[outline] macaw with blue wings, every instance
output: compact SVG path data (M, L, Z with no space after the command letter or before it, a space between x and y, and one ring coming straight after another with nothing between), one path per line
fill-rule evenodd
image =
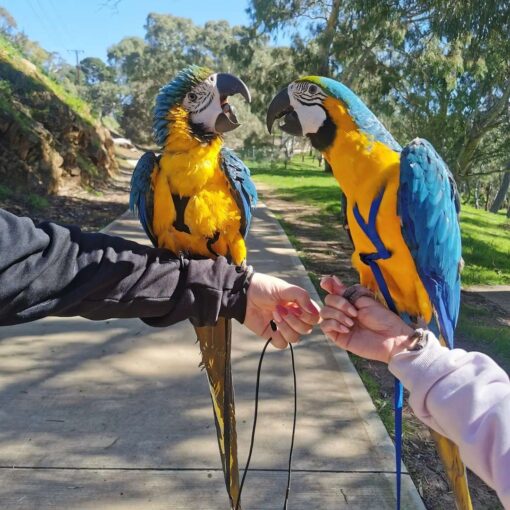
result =
M130 208L137 211L144 230L154 246L166 248L174 253L209 258L224 256L238 266L245 263L247 253L245 239L249 229L252 212L257 200L257 194L248 169L232 151L223 147L222 134L239 126L234 110L227 100L228 96L239 93L249 102L250 94L245 84L235 76L225 73L215 73L209 69L193 65L183 70L158 93L154 114L153 132L156 143L163 148L161 156L149 151L141 157L133 173L131 184ZM231 324L229 319L219 318L215 325L194 324L202 355L202 363L207 373L226 485L232 507L237 503L239 489L239 480L233 385L231 370Z
M308 76L291 83L274 97L267 111L267 125L270 132L276 119L282 119L281 129L289 134L308 137L314 147L322 152L346 197L348 226L354 244L353 265L359 273L361 284L369 288L392 309L413 325L423 323L437 334L442 342L452 348L460 301L461 239L458 218L460 206L455 182L446 164L427 140L416 139L403 149L356 94L342 84L330 78ZM472 509L464 466L456 446L446 438L431 430L457 501L458 509ZM396 420L397 473L400 474L402 386L397 381ZM398 495L400 480L399 475L397 481Z

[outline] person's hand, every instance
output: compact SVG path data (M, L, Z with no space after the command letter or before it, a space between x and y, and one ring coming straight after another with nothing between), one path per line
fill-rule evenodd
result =
M325 305L321 311L322 322L321 329L330 339L340 347L362 357L388 363L392 356L404 349L410 336L415 331L396 315L374 299L365 295L357 299L354 306L342 295L347 288L337 277L326 277L321 280L321 287L329 293L325 299Z
M298 286L292 285L278 278L260 273L254 273L247 291L247 305L244 325L259 336L267 339L272 337L272 344L276 347L282 349L287 347L288 343L296 343L301 335L310 333L313 326L320 321L319 306L310 297L307 291ZM277 331L273 332L270 326L271 319L277 324Z

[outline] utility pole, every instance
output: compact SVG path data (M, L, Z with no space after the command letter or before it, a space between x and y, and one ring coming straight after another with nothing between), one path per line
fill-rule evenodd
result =
M72 53L74 52L75 53L76 61L76 85L79 85L80 83L80 74L79 57L79 53L84 53L84 50L76 49L72 49L74 50L68 50L68 52Z

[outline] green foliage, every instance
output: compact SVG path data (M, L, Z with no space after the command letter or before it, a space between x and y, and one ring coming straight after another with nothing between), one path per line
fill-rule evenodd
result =
M503 366L510 367L510 328L494 321L491 315L483 307L477 307L466 304L462 304L457 329L461 336L477 343L482 350L489 349L493 357Z
M466 263L462 276L464 285L485 284L510 284L510 221L501 210L497 215L469 206L463 206L461 213L461 223L463 247L463 257Z
M30 193L27 197L26 201L28 205L32 208L36 210L43 210L49 207L49 202L47 198L36 194Z
M127 85L126 94L123 99L120 123L126 135L136 141L147 143L151 141L152 111L155 97L159 89L175 76L181 69L190 64L205 66L217 71L231 72L241 77L249 86L253 93L252 112L256 115L251 115L243 104L240 108L243 127L227 138L230 145L240 146L249 138L251 143L267 142L267 132L262 122L266 106L283 81L293 77L292 54L290 48L276 48L268 45L268 38L257 34L255 30L245 27L232 27L225 21L210 21L201 26L195 25L191 20L174 16L151 13L147 16L145 40L127 36L120 43L109 48L108 59L110 66L117 71L117 83Z
M37 67L39 72L46 75L53 81L60 83L64 88L66 92L71 94L76 95L76 88L73 83L75 70L73 66L71 66L57 53L51 53L42 48L37 42L31 40L22 32L16 32L16 25L13 19L9 29L2 30L2 26L0 25L0 49L8 56L12 59L21 60L25 59L29 61ZM0 23L2 22L2 10L0 6Z
M192 20L165 14L150 13L146 18L144 39L128 36L108 49L108 64L95 57L86 57L81 63L84 86L75 86L75 69L56 54L50 54L16 30L15 22L5 9L0 9L0 30L5 36L0 42L0 48L5 50L6 36L9 41L7 51L15 61L25 55L35 62L56 93L83 116L93 121L85 105L71 99L79 94L91 104L93 115L115 117L126 136L142 143L151 143L152 110L157 91L184 67L191 63L237 74L250 86L253 98L250 113L243 103L239 106L243 127L228 135L227 143L236 147L256 148L273 143L263 124L267 105L276 92L285 84L303 74L326 74L347 84L370 106L403 145L417 136L429 139L452 169L466 201L480 204L480 197L490 205L501 188L501 178L510 160L510 115L508 106L510 95L510 39L508 35L510 8L508 0L449 2L442 0L275 0L251 0L249 4L250 26L232 26L222 19L195 25ZM272 42L282 35L291 40L290 47L276 45ZM280 146L288 161L292 153L285 142ZM501 202L508 208L508 198Z
M4 7L0 6L0 33L8 36L12 34L16 30L17 26L15 19L12 16Z
M508 157L509 136L510 59L510 39L507 34L510 21L509 2L487 1L446 2L442 0L373 1L357 0L251 0L249 12L255 26L272 36L284 33L293 37L294 75L314 73L327 74L343 82L355 90L381 118L397 138L404 144L416 136L428 138L448 163L459 181L471 187L480 181L489 182L491 173L503 171Z
M388 433L393 437L394 433L394 414L390 399L388 399L388 396L383 394L381 387L377 380L371 375L370 371L364 369L365 361L361 358L352 354L348 354L371 398L382 421ZM404 421L403 425L405 434L408 424Z
M12 86L10 82L6 80L1 80L0 78L0 97L7 101L11 99L12 97Z
M93 114L102 119L105 116L121 117L122 112L121 104L123 95L125 92L125 87L109 82L98 82L82 87L82 95L90 106Z
M76 158L79 167L89 178L93 179L99 177L99 172L97 168L91 161L80 154L77 154Z
M31 61L26 59L24 54L14 45L0 34L0 62L4 60L15 69L22 72L27 78L27 80L31 80L34 90L38 88L48 89L60 99L65 104L87 123L93 124L97 121L92 117L89 107L85 101L79 97L68 92L62 85L47 75Z
M510 284L510 221L501 210L497 215L465 205L461 213L461 228L465 266L462 276L463 285L488 284ZM256 161L247 160L246 162L252 172L255 182L261 182L276 190L279 197L293 202L313 205L319 208L317 220L326 226L333 221L340 223L341 204L339 187L333 176L324 172L315 161L308 157L302 162L300 156L293 158L286 168L282 162Z
M60 84L56 82L52 79L42 74L38 77L44 85L50 90L63 102L81 118L88 123L92 125L97 122L91 114L89 106L84 99L70 93Z
M19 126L27 133L31 131L31 119L25 112L21 111L14 107L15 96L10 81L4 80L0 80L0 109L7 113L14 118Z
M0 200L4 200L8 198L12 195L12 191L7 187L4 185L0 185Z
M101 82L114 80L114 70L105 64L101 59L94 57L88 57L80 61L80 69L83 74L84 78L86 84L91 85L97 84Z
M280 198L299 203L305 203L319 207L323 213L339 217L341 212L340 191L338 185L331 174L325 173L322 167L318 165L317 160L306 155L304 163L299 156L295 156L289 163L286 169L283 163L279 162L255 161L247 160L246 162L250 169L255 180L270 185L272 189L276 189Z

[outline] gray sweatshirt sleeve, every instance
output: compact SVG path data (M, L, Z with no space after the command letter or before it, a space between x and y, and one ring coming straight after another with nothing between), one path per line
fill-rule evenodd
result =
M429 339L424 349L420 351L405 351L394 356L389 365L390 371L401 380L410 393L409 403L418 418L433 429L454 441L458 445L465 464L489 485L495 489L505 508L510 508L510 381L508 375L490 358L484 354L456 349L450 350L444 346L429 332Z

